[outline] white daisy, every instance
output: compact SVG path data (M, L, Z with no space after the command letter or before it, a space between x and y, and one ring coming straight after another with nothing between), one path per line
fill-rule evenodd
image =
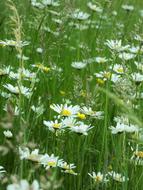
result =
M88 173L88 175L95 181L93 182L100 183L104 183L108 181L106 177L106 175L105 175L100 172L97 173L93 172L92 173Z
M76 9L71 15L72 18L75 19L80 20L84 20L88 19L90 15L87 13L83 12L78 9Z
M50 108L54 110L54 111L58 113L62 116L74 116L79 112L80 108L80 107L76 105L77 106L71 106L73 105L68 106L67 104L63 105L64 104L59 105L53 104L54 105L50 105Z
M73 62L71 65L72 67L78 69L82 69L86 67L87 65L87 63L83 62Z
M117 173L113 171L112 171L108 173L113 179L114 180L118 182L124 182L129 180L130 179L126 177L121 174Z

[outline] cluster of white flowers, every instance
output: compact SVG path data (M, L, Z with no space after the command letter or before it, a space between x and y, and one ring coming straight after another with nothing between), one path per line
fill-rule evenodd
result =
M112 134L116 134L125 132L128 133L134 133L139 131L139 127L135 125L131 124L126 124L119 121L120 122L117 122L115 127L111 126L113 127L110 127L111 131Z
M47 171L48 169L57 167L61 168L62 172L68 173L70 174L77 175L77 173L75 173L73 169L77 167L73 164L69 164L62 159L59 159L59 157L54 155L55 154L48 155L47 153L45 154L39 154L39 149L36 149L30 152L29 148L25 147L23 148L19 147L19 151L20 159L22 160L24 159L32 161L44 166L44 167Z
M7 40L3 41L0 41L0 45L5 46L17 47L21 48L30 44L30 42L26 41L22 41L18 42L13 40Z
M91 116L92 117L98 119L102 119L103 117L103 112L99 111L98 112L94 111L90 108L85 107L81 108L78 106L71 106L73 105L68 106L67 104L63 104L59 105L54 104L49 107L59 114L56 118L57 118L56 120L52 121L48 121L44 120L43 122L45 126L47 126L50 131L55 132L56 132L57 135L59 131L60 133L66 129L79 134L87 135L89 130L93 128L94 127L89 124L86 124L82 121L80 120L86 120L86 118Z
M40 2L37 0L31 0L31 5L40 9L43 9L47 7L48 6L59 6L59 3L57 1L53 0L41 0L41 2Z
M96 183L107 183L109 181L108 177L110 177L114 180L118 182L122 182L121 183L129 180L129 178L124 176L121 174L114 172L116 171L110 171L112 172L108 172L107 174L102 174L101 172L95 173L96 172L88 173L88 174L94 181Z

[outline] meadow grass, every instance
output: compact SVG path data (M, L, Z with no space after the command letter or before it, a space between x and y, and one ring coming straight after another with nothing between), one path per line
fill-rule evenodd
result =
M143 134L142 127L143 93L142 89L143 73L143 0L114 0L101 0L95 1L83 0L69 0L49 1L45 6L44 1L16 0L0 0L0 7L0 131L0 190L52 190L56 189L65 190L143 190Z

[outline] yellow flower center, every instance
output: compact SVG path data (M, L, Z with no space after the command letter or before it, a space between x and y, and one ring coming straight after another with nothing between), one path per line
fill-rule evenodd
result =
M99 78L98 77L97 82L99 85L103 85L105 82L105 81Z
M53 128L59 129L61 125L58 123L54 123L53 126Z
M54 161L50 161L46 164L51 167L55 167L56 166L56 162Z
M136 156L142 158L143 158L143 151L139 151L135 153Z
M102 181L102 177L98 176L97 175L95 179L97 183L98 182L101 182Z
M61 90L60 89L60 94L63 96L67 95L66 94L66 92Z
M121 67L116 70L120 73L124 72L123 71L123 67L122 69Z
M40 64L36 64L36 67L46 72L47 72L51 69L50 68L43 66L45 65Z
M86 117L85 114L79 113L77 113L77 117L83 120L87 118Z
M106 72L105 74L104 72L104 77L108 79L110 78L111 74L110 72Z
M71 111L67 110L68 109L63 109L61 113L61 115L66 116L70 116L72 114Z

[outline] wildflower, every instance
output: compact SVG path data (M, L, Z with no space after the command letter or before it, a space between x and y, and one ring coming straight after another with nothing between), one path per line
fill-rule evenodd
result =
M81 11L78 9L77 9L71 14L71 18L79 20L84 20L88 19L90 15L87 13L85 13Z
M114 180L118 182L122 182L121 183L129 180L130 179L126 177L121 174L117 173L113 171L112 171L108 173L113 179Z
M36 181L35 179L31 185L26 181L28 180L22 180L18 183L15 183L8 185L6 190L40 190L39 184L37 180Z
M42 48L38 48L35 50L39 53L43 53L43 49Z
M3 132L5 137L10 138L14 137L13 136L12 132L8 130Z
M40 160L40 164L44 165L45 168L48 169L52 167L57 167L58 165L58 157L55 157L53 153L50 157L48 154L44 154L46 155L41 156Z
M17 54L17 58L24 61L30 60L28 59L30 58L24 55Z
M119 52L126 50L130 47L128 46L130 45L122 46L122 41L120 40L107 40L105 44L106 45L112 50Z
M134 10L134 6L130 5L125 5L127 4L123 5L122 4L122 8L127 11L133 11Z
M102 13L103 9L99 7L95 4L91 3L93 2L88 2L87 5L91 10L99 13Z
M81 112L85 114L86 115L93 117L97 119L102 119L103 117L103 112L101 111L93 111L92 108L89 107L88 109L85 105L81 110Z
M33 65L31 66L36 67L40 70L45 72L49 72L50 70L50 68L45 66L44 65L39 63L40 64Z
M93 179L95 183L104 183L108 181L106 177L106 175L104 175L100 172L97 173L93 172L92 173L88 173L89 176Z
M67 117L63 119L62 122L63 126L67 127L71 127L75 126L77 121L76 120L74 117Z
M36 77L36 73L32 73L27 69L18 69L18 71L19 72L15 73L11 71L9 74L10 78L17 79L23 78L25 80L29 80L37 78Z
M122 123L118 122L116 126L117 127L113 127L113 126L109 129L111 129L111 133L114 134L125 132L130 133L138 132L139 130L137 126L133 125L129 125Z
M6 40L4 41L0 41L0 45L5 46L12 46L21 48L25 46L29 45L30 42L26 41L19 41L19 42L12 40Z
M68 163L62 160L58 162L58 166L62 169L62 172L67 173L74 175L77 175L77 173L75 173L73 169L77 167L73 164L66 164Z
M135 58L136 55L134 54L123 52L124 53L120 53L119 56L120 59L125 60L125 61L130 60L134 58Z
M87 131L88 132L91 128L92 130L93 126L87 125L82 122L78 122L77 125L74 126L70 128L69 129L73 132L84 135L88 135Z
M63 128L62 123L59 123L58 120L52 121L45 121L44 119L43 123L46 127L47 126L50 131L55 132L58 130L64 129Z
M78 118L82 120L86 119L86 118L85 114L78 112L77 115Z
M54 110L54 111L58 113L62 116L69 117L70 116L74 116L79 112L80 108L79 106L71 106L73 105L68 106L67 104L64 105L60 104L62 105L54 104L49 107Z
M39 149L36 149L30 152L29 148L26 147L24 148L19 147L19 151L20 157L21 160L25 159L30 160L35 162L39 162L42 155L39 154Z
M143 75L139 73L132 73L131 75L134 82L135 82L139 83L143 81Z
M10 84L5 84L7 85L3 85L6 89L10 91L11 93L19 95L20 93L24 95L25 96L29 96L31 93L30 89L26 87L22 86L19 87L17 86L14 87L14 86Z
M84 62L73 62L71 65L72 67L78 69L82 69L86 67L88 65Z
M3 76L5 76L9 74L10 70L10 66L6 67L5 67L1 69L0 70L0 77Z
M135 62L137 61L134 62L138 70L139 70L143 71L143 64L140 62Z
M97 63L106 63L108 60L104 57L96 57L95 60Z
M110 68L114 70L112 71L114 71L119 74L123 74L124 73L124 69L122 65L118 64L116 64L112 67L114 68L110 67Z
M31 0L31 2L32 6L42 9L43 9L48 6L59 6L58 2L57 2L54 0L41 0L41 2L37 2L37 0Z
M43 114L44 110L44 106L42 105L41 105L37 107L36 108L33 104L31 107L31 108L33 111L34 112L37 114L37 118L38 117Z

